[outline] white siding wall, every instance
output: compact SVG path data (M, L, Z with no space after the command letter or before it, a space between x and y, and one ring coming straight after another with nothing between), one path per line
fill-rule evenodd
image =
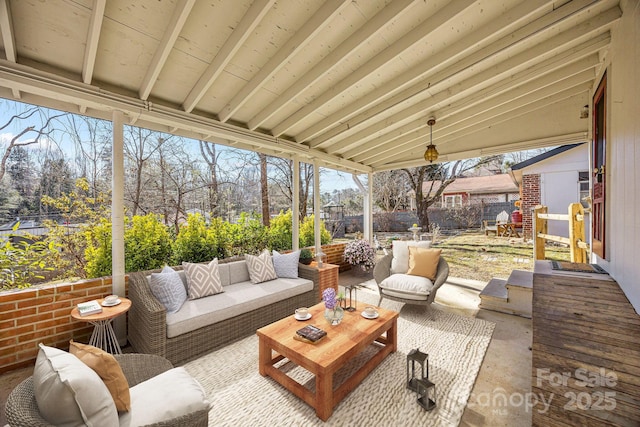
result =
M608 117L606 177L607 181L607 210L606 261L596 257L595 261L603 266L620 285L637 312L640 313L640 174L640 79L640 0L623 0L620 5L623 11L623 19L612 29L612 46L607 61L608 91L607 98Z
M522 169L523 175L534 174L539 174L541 181L541 204L547 206L549 213L567 214L569 204L579 202L579 193L578 172L589 170L589 144L584 144ZM548 228L549 234L568 237L568 221L549 221ZM585 226L586 236L590 237L589 222Z

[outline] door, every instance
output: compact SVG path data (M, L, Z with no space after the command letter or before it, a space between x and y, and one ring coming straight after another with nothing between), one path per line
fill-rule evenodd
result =
M593 98L592 121L593 126L592 147L593 171L592 218L592 252L604 259L606 254L605 250L606 214L605 206L606 198L606 89L607 77L605 73Z

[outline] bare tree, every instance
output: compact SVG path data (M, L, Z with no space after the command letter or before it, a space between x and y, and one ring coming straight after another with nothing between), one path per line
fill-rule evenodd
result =
M267 156L262 153L258 153L260 164L260 179L261 197L262 217L262 221L264 226L270 226L270 213L269 200L268 181L267 160Z
M2 180L6 172L7 163L12 151L15 147L22 147L37 144L44 138L49 136L53 130L50 126L54 120L66 115L68 113L61 113L44 118L44 110L39 107L32 107L22 112L12 115L7 122L0 126L0 131L4 131L15 123L26 120L32 119L35 114L40 116L41 126L32 125L23 127L17 134L13 135L10 139L3 143L2 155L0 159L0 180Z
M214 144L199 140L200 151L205 162L208 167L209 175L208 196L209 210L214 217L220 216L219 207L218 180L218 175L217 171L218 165L218 156L216 153L216 146Z
M409 186L405 177L402 171L396 170L379 172L374 174L374 187L376 191L374 195L376 205L380 207L384 212L393 212L397 210L406 208L408 204L408 196Z
M271 157L269 162L272 166L273 172L270 178L274 184L284 196L288 202L288 206L292 206L293 200L293 161L288 159ZM313 165L306 163L300 163L300 170L299 219L305 218L308 205L310 203L311 189L313 185Z
M486 162L491 162L493 157L469 160L427 165L410 169L401 169L407 176L409 184L415 193L416 203L416 213L418 217L420 225L423 230L429 230L429 225L428 208L441 199L444 190L466 171L473 169Z

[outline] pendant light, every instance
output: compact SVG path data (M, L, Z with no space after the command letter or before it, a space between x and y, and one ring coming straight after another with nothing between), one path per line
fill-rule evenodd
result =
M427 148L424 154L424 159L429 162L432 163L437 160L439 154L436 148L432 142L432 127L436 122L435 117L430 117L427 122L430 128L430 143Z

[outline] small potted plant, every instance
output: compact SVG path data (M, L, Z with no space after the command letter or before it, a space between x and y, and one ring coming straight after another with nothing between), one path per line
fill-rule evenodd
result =
M303 264L308 265L312 262L313 258L313 256L312 252L308 249L302 249L300 253L300 255L299 262Z

